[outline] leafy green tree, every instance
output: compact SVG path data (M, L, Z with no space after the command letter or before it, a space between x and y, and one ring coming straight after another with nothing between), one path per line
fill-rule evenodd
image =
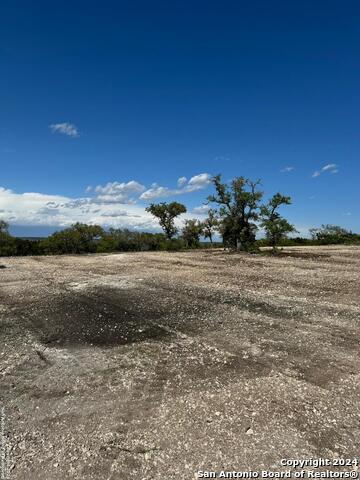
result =
M159 250L164 250L167 246L167 240L164 234L160 233L135 232L127 229L118 229L110 228L109 231L104 234L97 245L97 252L124 251L136 251Z
M175 225L174 221L176 217L183 213L186 213L186 207L182 204L175 202L167 203L163 202L158 204L150 204L145 210L150 213L158 219L159 223L165 234L170 241L178 231Z
M16 255L17 251L16 242L15 238L11 236L8 232L8 223L3 220L0 220L0 256L7 256Z
M199 220L195 219L189 219L185 221L184 226L182 230L182 237L187 247L192 248L199 247L200 243L200 237L203 233L203 225Z
M202 233L204 237L209 239L211 244L213 243L213 236L215 232L218 228L219 226L219 222L217 218L215 210L211 209L209 209L208 213L208 217L202 222L203 228L203 233Z
M40 247L47 253L57 254L72 253L76 254L81 253L88 253L95 252L97 248L97 243L104 234L104 230L99 225L88 225L80 223L76 223L70 227L58 232L56 232L41 242Z
M3 233L8 234L8 230L9 226L7 222L5 221L0 219L0 233Z
M33 239L15 238L16 246L16 255L22 256L33 255L38 255L42 253L40 246L40 240L38 239Z
M260 213L261 211L261 226L265 231L266 237L273 249L273 252L276 252L276 247L282 239L286 238L288 234L296 231L295 227L282 217L278 211L279 207L291 204L291 198L276 192L266 205L261 206Z
M237 177L231 181L229 185L221 182L221 175L215 175L212 180L215 187L215 194L209 196L208 201L219 205L218 215L220 217L219 230L223 237L224 244L233 248L241 250L249 251L255 248L255 238L257 227L255 223L259 216L259 204L264 193L258 189L259 181L252 181L242 177Z

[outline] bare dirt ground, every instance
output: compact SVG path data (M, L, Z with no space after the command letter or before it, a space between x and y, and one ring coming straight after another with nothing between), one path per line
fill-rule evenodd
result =
M305 247L288 249L278 257L226 253L222 251L194 251L182 253L142 253L107 255L12 258L0 259L5 268L0 270L0 400L5 409L5 432L9 446L8 463L10 479L130 479L147 480L195 479L199 470L279 470L281 458L354 457L360 453L360 312L360 247Z

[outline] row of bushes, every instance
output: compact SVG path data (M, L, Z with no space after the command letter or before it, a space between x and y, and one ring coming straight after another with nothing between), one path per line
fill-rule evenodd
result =
M109 252L154 251L179 250L187 248L204 248L214 246L222 246L222 243L210 243L200 242L191 244L183 238L176 238L168 239L165 234L159 233L133 232L127 229L112 229L105 231L100 227L78 223L61 231L55 233L46 238L34 240L17 238L10 235L5 224L0 225L0 256L58 254L103 253ZM312 239L299 237L291 238L280 239L279 246L324 245L335 244L360 244L360 236L336 226L324 225L320 228L311 230ZM256 241L256 247L269 246L269 239L261 239Z
M186 240L179 238L168 239L164 234L160 233L135 232L127 229L111 229L105 232L101 227L82 224L78 223L70 227L55 233L46 238L32 240L13 237L6 231L0 232L0 256L58 254L102 253L119 251L123 252L138 251L172 251L190 248ZM191 246L191 248L208 247L208 243L201 242Z
M335 225L323 225L318 228L313 228L309 230L310 232L311 238L296 237L288 238L279 239L278 246L313 246L320 245L355 244L360 244L360 235ZM257 241L257 246L269 246L269 243L267 239L262 239Z
M354 235L350 238L346 238L342 239L337 238L333 239L329 239L315 240L310 238L298 237L288 238L282 239L278 242L277 247L298 246L310 246L333 245L360 245L360 235ZM259 247L271 246L267 239L260 239L256 241L256 245Z
M20 256L33 255L41 254L41 250L39 248L39 241L28 240L14 237L0 231L0 256L12 256L16 255Z
M39 242L39 246L45 254L82 253L102 253L118 251L128 252L133 251L166 250L176 250L184 247L184 243L179 239L167 240L164 234L160 233L156 233L136 232L125 229L111 229L107 232L103 231L99 232L93 231L93 235L86 235L88 226L77 224L72 227L56 233Z

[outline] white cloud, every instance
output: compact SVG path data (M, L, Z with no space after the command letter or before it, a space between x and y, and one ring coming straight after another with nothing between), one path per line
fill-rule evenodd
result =
M293 166L286 166L280 170L280 172L285 173L293 171L296 168Z
M187 191L192 191L205 188L205 187L211 183L211 175L207 173L203 173L192 177L189 181L187 187Z
M122 210L117 210L119 211L113 210L115 211L104 212L101 214L103 218L104 217L110 217L114 218L121 217L132 217L141 218L141 216L140 215L132 214L132 215L127 212L128 211ZM97 209L97 212L101 211L99 210L101 209Z
M178 178L177 183L178 187L181 187L185 185L187 181L187 179L184 175L183 177Z
M211 175L207 173L202 173L192 177L186 184L186 178L181 176L178 180L178 186L180 179L182 184L181 188L171 189L167 187L159 186L157 184L153 184L152 187L141 194L140 199L145 200L149 200L183 194L192 192L206 188L211 182Z
M145 200L151 200L157 198L167 197L181 193L180 190L171 190L166 187L158 186L154 186L141 194L140 199Z
M59 195L51 195L35 192L18 193L0 186L0 206L1 218L8 221L13 225L20 225L65 227L77 222L82 222L90 224L99 224L104 226L125 227L133 229L144 229L159 230L159 225L152 215L145 211L145 206L135 204L139 199L146 200L185 193L190 193L205 188L210 182L210 174L204 173L195 176L185 182L181 188L171 189L154 184L147 191L145 186L134 180L127 182L109 182L104 185L99 185L94 188L87 188L88 196L75 198ZM201 214L205 213L206 206L194 208L192 213ZM179 225L187 217L182 215Z
M157 229L158 225L155 219L140 206L134 205L126 205L126 210L123 204L102 202L96 198L70 198L65 196L36 193L17 193L11 190L0 187L0 204L1 218L8 221L13 225L50 226L55 226L60 228L68 226L76 222L81 222L106 226L123 227L134 229Z
M337 169L337 165L335 164L328 164L322 167L322 171L328 171L335 170Z
M126 183L110 182L103 186L99 185L94 189L97 195L96 198L100 201L110 203L121 203L126 204L135 203L135 198L146 189L144 186L137 182L132 180Z
M315 171L312 175L313 178L319 177L322 173L327 172L333 174L335 174L339 172L337 164L331 163L329 164L327 164L324 166L319 170Z
M210 207L207 205L201 205L203 206L194 207L192 210L193 213L196 214L200 215L204 215L208 213Z
M77 127L73 124L67 122L63 122L63 123L52 124L48 126L53 133L57 133L72 137L79 137L80 135Z

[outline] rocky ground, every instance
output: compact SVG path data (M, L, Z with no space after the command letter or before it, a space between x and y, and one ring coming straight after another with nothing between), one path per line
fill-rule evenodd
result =
M142 253L107 255L0 258L0 307L0 401L4 408L4 435L7 441L9 477L15 479L102 479L106 480L195 479L200 470L279 470L282 458L352 458L360 453L360 312L360 247L305 247L287 249L279 256L236 254L209 250L174 253Z

